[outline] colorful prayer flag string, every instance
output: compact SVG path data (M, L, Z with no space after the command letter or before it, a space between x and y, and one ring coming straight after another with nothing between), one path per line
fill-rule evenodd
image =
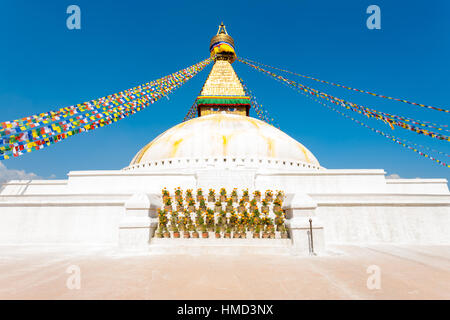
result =
M188 76L190 72L201 66L205 63L209 63L211 59L206 60L187 68L181 70L172 74L140 86L101 98L66 108L63 108L56 112L50 112L52 116L47 115L42 117L35 116L27 117L29 119L26 124L22 122L22 119L0 123L0 137L27 131L31 128L36 128L47 125L54 121L73 116L90 110L94 114L99 112L96 110L106 110L137 98L149 95L155 96L170 90L170 87L178 83ZM63 120L59 125L63 125L67 124Z
M338 110L331 106L319 100L313 96L308 95L302 91L297 88L292 88L307 97L318 103L339 114L378 134L379 134L392 141L412 151L445 167L450 168L450 164L446 163L427 154L419 150L415 147L411 146L411 144L420 147L436 152L443 155L450 156L443 152L436 150L430 148L419 144L413 143L405 139L402 139L386 133L380 130L371 127L363 122L352 117L339 110ZM275 79L279 82L281 80Z
M195 100L193 104L191 106L184 118L182 122L184 122L194 118L197 117L198 113L198 111L197 100ZM200 90L199 95L200 95L202 90Z
M0 154L0 160L7 159L11 156L18 156L33 150L38 150L79 133L92 130L113 123L139 111L175 90L205 68L212 60L209 58L194 65L179 71L178 72L155 81L157 87L154 90L138 96L132 96L133 99L122 101L114 103L114 107L109 106L109 108L103 107L104 112L99 114L97 109L95 115L84 114L74 117L78 120L64 125L52 123L50 126L45 126L38 129L46 128L43 131L39 132L34 129L30 131L22 132L17 135L9 133L9 137L1 139ZM20 141L17 137L21 137Z
M45 113L24 118L17 120L0 123L3 128L0 131L6 127L8 128L12 128L23 125L31 124L37 121L44 121L48 120L53 121L60 120L59 115L66 116L69 112L70 115L77 114L81 108L81 112L88 110L92 110L91 106L101 105L105 106L109 103L113 103L117 105L124 102L124 100L129 101L128 96L146 89L150 89L159 88L162 92L168 84L173 83L189 68L186 68L175 73L145 84L117 93L104 97L68 107L62 108L56 111L52 111Z
M280 128L278 124L275 124L275 120L269 116L269 115L266 109L265 111L262 106L257 101L251 90L248 88L242 78L239 78L239 79L243 86L245 92L248 97L249 95L250 99L251 105L260 119L265 122L275 127Z
M301 84L281 76L238 58L239 61L255 69L283 82L292 88L299 88L310 95L319 97L347 109L364 115L368 117L383 121L389 125L394 130L394 125L402 128L408 130L434 138L441 140L450 141L450 137L445 135L412 125L409 122L413 123L420 126L431 128L435 128L438 130L444 130L441 128L436 128L437 124L425 124L417 120L396 115L389 114L365 107L333 96L326 93Z
M398 144L413 151L422 156L436 162L437 163L450 169L450 165L438 159L419 150L415 147L411 146L408 140L402 139L386 133L380 130L371 127L361 121L358 120L322 102L316 99L312 99L315 101L340 114L366 128L376 133L381 135ZM422 146L414 143L414 145L429 149L428 147ZM436 152L443 154L441 152L437 151ZM448 156L445 152L444 154ZM311 98L313 97L308 97Z
M21 134L22 139L17 144L17 140L11 140L11 136L3 139L2 140L3 145L7 143L11 145L5 147L0 147L0 153L2 152L11 150L13 147L17 147L24 148L22 145L29 146L28 142L35 140L39 140L43 137L57 135L74 128L70 126L71 125L62 128L57 125L52 124L52 128L47 127L43 128L38 128L42 131L40 136L39 132L33 131L31 132L33 133L32 138L26 135L27 139L26 141ZM156 96L153 94L151 98L147 95L137 100L138 104L126 105L129 109L130 105L133 108L140 105L150 98L151 100L166 95L166 92L157 92ZM114 112L112 113L120 112L124 112L124 107L121 105L108 110ZM89 117L89 120L93 121L100 118L105 115L109 115L111 112L104 112L103 116L96 115L96 117ZM89 121L86 121L86 119L81 119L81 124L88 124ZM189 75L187 79L191 78L193 76ZM80 126L79 122L76 126ZM51 131L53 127L55 131ZM17 137L12 136L13 139ZM178 84L175 85L178 86ZM117 117L117 115L114 116Z
M293 72L288 70L270 66L262 63L251 60L247 58L240 58L249 62L268 67L272 69L281 71L319 82L335 86L362 93L365 93L374 96L387 99L405 103L421 107L444 112L449 113L450 110L442 108L427 105L413 102L403 99L396 98L375 93L343 85L323 80Z
M196 117L198 113L197 104L195 100L194 102L188 111L186 115L183 120L183 122L190 120Z

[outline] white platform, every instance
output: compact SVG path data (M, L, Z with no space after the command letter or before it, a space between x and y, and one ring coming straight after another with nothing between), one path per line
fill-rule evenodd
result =
M201 187L205 190L211 187L225 186L230 192L233 187L255 190L278 189L302 199L308 199L305 203L293 204L286 201L286 208L305 221L312 216L315 226L323 232L324 244L400 243L415 244L450 244L450 194L445 179L409 179L387 180L383 170L294 170L270 168L225 168L201 169L178 168L174 170L168 168L158 171L144 170L90 171L70 172L67 180L10 181L4 184L0 192L0 244L43 244L52 243L75 244L119 244L119 229L129 220L131 209L125 205L132 198L142 194L155 198L165 186L170 192L176 187L195 189ZM153 209L142 207L138 224L143 224L150 228ZM147 238L148 243L151 231L147 230L148 236L142 233L138 241ZM308 232L304 227L298 227L298 232Z

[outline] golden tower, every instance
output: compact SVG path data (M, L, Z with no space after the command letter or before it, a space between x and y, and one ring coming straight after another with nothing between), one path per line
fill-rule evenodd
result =
M248 116L250 107L250 98L246 95L243 87L231 64L235 61L236 57L233 38L227 32L224 24L222 22L216 34L210 41L210 50L211 58L214 59L214 64L210 73L204 85L200 94L197 99L197 104L198 116L203 116L218 113L228 113Z

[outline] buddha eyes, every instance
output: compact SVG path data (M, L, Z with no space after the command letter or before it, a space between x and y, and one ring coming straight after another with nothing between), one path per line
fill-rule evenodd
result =
M237 109L233 107L232 108L228 108L222 109L228 111L233 112L237 111ZM216 112L221 111L221 108L219 107L212 107L211 110Z

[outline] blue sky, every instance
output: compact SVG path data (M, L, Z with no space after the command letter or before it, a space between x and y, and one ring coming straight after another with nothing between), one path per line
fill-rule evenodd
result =
M195 63L207 57L210 38L216 33L218 24L223 20L234 39L238 55L315 77L387 95L449 109L450 38L449 1L410 1L403 0L389 1L227 1L225 6L224 1L100 1L96 0L48 1L2 0L0 7L0 121L5 121L98 98L157 78ZM284 131L308 147L326 168L381 168L405 178L450 178L448 169L418 155L346 119L246 66L236 62L234 68ZM181 121L196 97L210 69L208 68L171 95L143 111L113 125L78 135L45 149L2 162L3 171L34 173L41 177L65 178L69 170L119 169L125 167L140 148L162 132ZM383 111L449 125L449 115L324 85L291 76L295 80L357 103ZM365 123L391 134L450 153L449 144L399 129L392 130L383 124L365 118ZM81 30L67 30L66 25L66 7L76 3L81 9ZM381 9L381 30L369 30L366 26L366 7L376 3ZM440 156L441 160L449 162L448 157Z

